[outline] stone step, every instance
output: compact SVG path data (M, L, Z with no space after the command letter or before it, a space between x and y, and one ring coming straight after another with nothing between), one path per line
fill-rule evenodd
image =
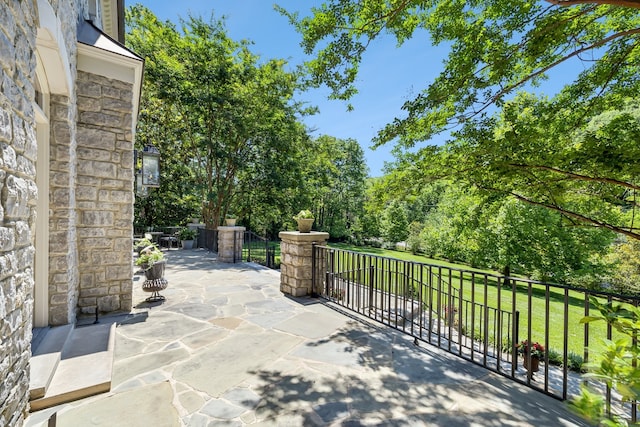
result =
M58 364L54 374L43 396L30 401L31 411L36 411L87 397L93 395L110 391L111 385L116 323L106 323L75 328L65 344Z
M30 361L30 400L37 399L43 397L50 384L52 379L61 359L62 352L67 342L73 331L74 325L66 325L50 328L38 328L33 331L32 346L32 357Z

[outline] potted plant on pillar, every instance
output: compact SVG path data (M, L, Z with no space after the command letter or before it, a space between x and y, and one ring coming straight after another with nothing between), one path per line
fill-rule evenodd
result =
M183 249L192 249L197 233L195 229L191 229L187 227L183 227L178 233L178 237L181 239Z
M298 227L298 231L302 233L309 233L314 221L314 217L310 210L302 210L292 218L296 220Z
M236 224L237 219L236 215L232 214L227 214L225 220L225 225L228 226L235 226Z

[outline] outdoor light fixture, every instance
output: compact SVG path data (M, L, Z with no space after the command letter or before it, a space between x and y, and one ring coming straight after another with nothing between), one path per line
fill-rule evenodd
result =
M142 181L143 181L141 173L136 173L136 183L135 181L136 187L136 194L141 197L145 197L149 194L148 193L147 187L143 186Z
M147 187L159 187L160 183L160 167L159 163L160 157L160 153L158 149L152 145L146 145L141 153L142 161L142 186Z

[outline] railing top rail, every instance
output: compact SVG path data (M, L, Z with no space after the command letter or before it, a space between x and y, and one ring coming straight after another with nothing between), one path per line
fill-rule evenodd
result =
M256 240L260 240L266 242L270 241L264 237L260 236L254 232L252 231L246 231L244 232L245 236L250 236L254 238Z
M485 272L478 270L444 266L416 261L412 261L372 254L359 252L351 250L331 247L324 245L315 245L316 248L361 255L379 259L396 260L405 264L416 265L427 267L433 267L463 273L482 275L490 278L514 281L526 284L535 285L539 285L564 290L581 292L592 296L622 300L627 303L634 304L640 304L640 296L627 295L607 292L548 282L544 282L525 278L510 276L506 276L498 274Z

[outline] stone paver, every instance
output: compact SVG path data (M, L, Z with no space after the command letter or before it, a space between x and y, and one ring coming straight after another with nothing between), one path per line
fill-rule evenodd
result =
M587 425L568 411L565 404L428 345L416 347L410 338L398 332L336 311L321 299L289 298L279 292L280 280L278 273L250 264L226 264L217 262L214 255L201 250L171 250L168 255L166 302L150 304L143 301L147 296L134 281L134 312L118 318L112 392L31 414L26 426L44 426L50 414L57 411L58 426L285 426L503 426L564 426Z

